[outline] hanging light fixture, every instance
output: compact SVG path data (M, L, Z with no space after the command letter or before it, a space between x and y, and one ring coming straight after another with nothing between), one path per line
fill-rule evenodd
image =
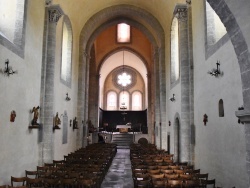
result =
M124 87L125 87L131 83L131 76L126 74L124 66L124 50L123 53L123 61L122 74L118 75L118 85L119 83L122 87L122 100L120 109L122 110L126 110L127 108L125 101L124 91Z

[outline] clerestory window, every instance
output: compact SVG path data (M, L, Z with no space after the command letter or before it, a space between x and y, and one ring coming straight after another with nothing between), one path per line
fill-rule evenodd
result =
M131 36L130 25L123 23L121 23L117 25L117 42L120 43L129 43L131 40Z

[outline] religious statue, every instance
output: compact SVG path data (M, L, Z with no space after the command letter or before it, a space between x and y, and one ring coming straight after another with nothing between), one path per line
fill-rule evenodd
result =
M86 122L88 126L89 133L97 132L96 131L96 129L92 123L91 120L87 120L87 122Z
M78 123L77 118L76 116L73 120L73 129L78 129Z
M61 123L61 121L59 117L58 112L57 112L55 117L54 120L54 126L55 128L59 128L59 126Z
M203 120L204 125L206 125L206 124L208 121L208 116L205 114L204 113Z
M31 123L33 126L36 125L41 125L37 122L39 115L39 111L40 107L38 105L37 107L33 107L33 110L32 108L31 113L35 113L33 114L33 118L31 122Z
M11 110L10 121L10 122L14 122L15 121L16 113L14 110L12 112Z

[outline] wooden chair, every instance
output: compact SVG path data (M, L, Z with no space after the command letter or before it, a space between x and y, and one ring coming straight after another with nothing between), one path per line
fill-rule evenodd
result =
M149 169L146 171L150 174L159 174L160 173L160 169L155 169L153 170Z
M155 180L157 181L152 181L152 184L154 188L164 188L167 186L165 184L167 183L163 180Z
M72 188L76 186L76 180L72 178L64 178L60 180L61 187L66 188Z
M18 184L20 186L25 186L26 184L26 177L12 177L11 175L11 186L14 187L14 184ZM20 185L21 184L23 185Z
M158 166L157 165L158 169L164 170L169 169L169 166L167 165L163 165L161 166L162 165Z
M180 168L180 166L173 165L169 165L169 168L175 170L181 169Z
M176 169L175 168L174 173L179 174L184 174L185 172L185 170Z
M206 188L208 184L209 185L210 185L214 186L212 187L215 188L215 183L216 183L215 179L209 180L205 180L201 179L200 183L202 188Z
M25 173L26 177L30 177L31 176L33 178L37 178L38 174L38 172L36 171L31 171L25 170Z
M29 187L43 187L43 180L39 178L32 179L32 178L27 177L26 180L26 186Z
M191 172L194 174L200 174L200 169L196 169Z
M95 185L94 184L92 179L79 179L78 178L77 183L78 188L91 188Z
M183 184L183 187L188 188L199 188L200 186L200 181L198 180L185 180Z
M51 172L42 171L38 171L37 176L39 178L51 178L52 174Z
M132 170L133 174L139 174L137 173L144 174L148 172L148 170L146 169L134 169L136 170Z
M69 171L71 172L66 172L65 175L66 178L71 178L76 179L81 178L81 173L79 172L75 172Z
M150 174L152 181L162 179L164 178L164 174Z
M179 178L179 174L165 174L165 177L169 180L174 179L178 179Z
M135 174L134 179L137 180L144 180L151 179L151 176L148 174Z
M152 187L151 180L138 180L140 181L136 181L135 187L140 188L151 188Z
M47 167L54 167L56 165L52 163L44 163L44 166Z
M58 166L59 163L59 165L62 164L60 165L64 164L65 161L63 160L53 160L53 162L54 166Z
M196 177L200 180L208 180L208 173L204 174L195 174Z
M173 174L175 172L171 169L161 169L161 172L165 174Z
M147 165L147 169L154 170L158 169L158 166L152 165L154 166L149 165L148 167Z
M59 179L44 178L43 181L43 185L45 188L49 187L50 188L55 188L59 187Z
M180 174L179 177L180 175L180 179L187 180L191 180L195 178L198 178L192 174Z
M178 188L182 188L183 184L183 181L181 180L168 180L167 183L167 187L171 187L172 188L173 187Z

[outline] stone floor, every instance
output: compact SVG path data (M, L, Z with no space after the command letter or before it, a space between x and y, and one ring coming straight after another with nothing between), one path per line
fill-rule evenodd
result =
M133 183L131 166L130 155L130 149L117 149L117 153L113 160L108 172L105 177L105 178L102 183L101 188L132 188L134 187Z

